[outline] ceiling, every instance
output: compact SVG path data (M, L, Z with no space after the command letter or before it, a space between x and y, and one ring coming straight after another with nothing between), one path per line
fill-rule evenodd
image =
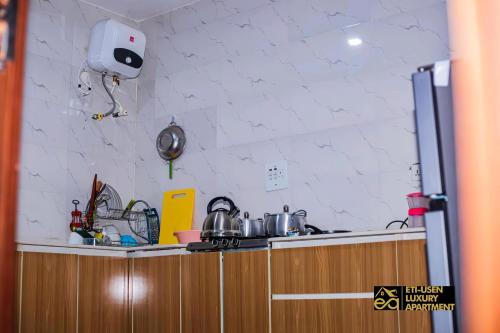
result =
M199 1L200 0L121 0L79 0L85 3L94 5L103 9L139 22L163 14Z

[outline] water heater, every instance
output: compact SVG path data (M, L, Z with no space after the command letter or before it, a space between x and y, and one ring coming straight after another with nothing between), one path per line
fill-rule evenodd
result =
M144 33L126 25L111 19L100 21L93 27L90 39L88 55L88 64L94 70L100 72L104 72L124 78L132 78L138 76L142 67L145 49L146 39Z

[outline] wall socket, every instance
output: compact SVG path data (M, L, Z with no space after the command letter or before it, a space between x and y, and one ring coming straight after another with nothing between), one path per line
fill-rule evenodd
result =
M412 180L413 181L420 182L421 180L421 176L420 163L413 163L413 164L409 166L410 175Z
M282 160L280 161L270 162L265 164L265 183L266 191L273 191L288 188L288 164L286 160Z

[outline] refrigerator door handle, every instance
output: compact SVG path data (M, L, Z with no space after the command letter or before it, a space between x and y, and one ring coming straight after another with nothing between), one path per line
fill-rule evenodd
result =
M450 277L448 267L448 253L446 237L445 219L445 215L443 211L433 211L425 214L426 237L427 236L426 242L428 266L429 285L450 286ZM433 332L438 333L442 333L453 332L453 319L451 311L432 311L432 320Z

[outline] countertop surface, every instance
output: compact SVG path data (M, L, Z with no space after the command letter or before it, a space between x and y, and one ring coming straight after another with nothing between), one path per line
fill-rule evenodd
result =
M181 244L149 245L145 245L128 247L122 246L103 246L83 245L79 245L63 243L53 242L28 242L18 241L17 244L19 245L53 247L60 247L80 249L107 250L105 251L123 251L127 252L142 251L158 250L181 249L186 248L187 244Z
M355 237L378 236L389 235L404 234L421 233L425 232L425 228L422 227L418 228L391 229L389 229L362 231L344 232L340 233L326 234L310 235L290 237L277 237L268 239L270 243L277 242L289 242L298 241L317 240L339 238L351 238Z
M358 231L343 233L326 234L286 237L279 237L269 238L268 240L272 247L282 248L289 245L292 246L293 242L300 242L300 244L310 243L311 245L324 243L330 241L334 242L336 241L352 243L359 239L362 243L361 239L366 240L370 239L384 241L391 240L386 237L397 237L401 239L414 235L420 235L420 238L425 238L425 228L406 228L404 229L389 229L365 231ZM96 251L104 251L109 253L109 251L120 252L124 254L131 252L144 252L174 250L185 250L186 244L147 245L131 247L111 246L76 245L53 242L28 242L18 241L18 250L29 249L34 250L39 247L43 247L48 250L50 248L64 248L83 251L89 250ZM272 243L276 243L275 247Z

